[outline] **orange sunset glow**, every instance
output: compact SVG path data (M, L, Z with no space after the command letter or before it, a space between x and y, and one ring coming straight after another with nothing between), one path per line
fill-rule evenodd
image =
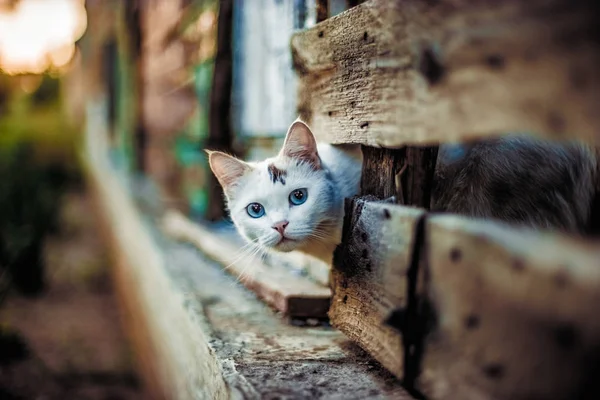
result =
M8 74L31 73L42 73L49 69L59 69L67 65L75 53L75 43L83 34L87 26L87 17L84 5L84 0L22 0L17 2L11 7L0 8L0 70Z

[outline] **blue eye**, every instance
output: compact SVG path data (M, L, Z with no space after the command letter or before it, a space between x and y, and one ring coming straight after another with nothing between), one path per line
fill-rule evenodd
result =
M297 189L290 193L289 198L290 203L293 205L300 205L306 202L307 198L307 189L301 188L303 189Z
M265 213L264 207L261 204L257 203L250 203L246 208L248 215L253 218L258 218L262 217Z

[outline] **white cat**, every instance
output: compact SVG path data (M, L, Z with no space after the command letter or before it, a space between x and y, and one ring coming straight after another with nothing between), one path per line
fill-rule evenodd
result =
M358 194L362 165L362 153L358 145L339 145L317 144L309 127L298 119L291 124L280 152L276 157L253 163L243 161L221 152L209 151L209 162L212 170L223 188L232 220L243 237L264 249L285 252L298 250L331 264L333 252L340 242L344 212L344 199Z

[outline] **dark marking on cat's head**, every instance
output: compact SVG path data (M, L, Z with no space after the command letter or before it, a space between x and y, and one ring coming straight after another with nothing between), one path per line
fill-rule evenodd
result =
M385 209L384 208L383 213L385 219L390 219L391 217L391 215L388 209Z
M319 31L318 33L318 37L320 38L324 37L324 31Z
M360 126L361 129L367 128L369 126L369 122L366 121L366 122L361 123Z
M443 67L440 61L437 56L431 48L427 47L428 48L423 49L420 56L418 67L418 69L428 81L430 85L434 85L438 83L444 78L445 72Z
M269 175L270 178L273 184L277 183L275 182L279 182L283 185L287 184L286 183L285 178L287 176L287 172L278 168L273 164L269 164L267 168Z
M567 350L571 349L579 342L580 338L579 332L577 330L573 325L569 324L563 324L554 329L554 337L557 344L560 348Z
M453 248L450 252L450 260L453 262L459 262L462 258L462 254L461 250L457 248Z
M480 323L480 319L478 315L474 314L470 314L465 318L464 323L465 327L469 330L472 330L477 329Z
M491 69L500 70L504 68L506 63L504 58L502 55L496 54L491 54L486 57L485 60L486 63Z
M514 270L518 272L521 272L525 270L525 264L523 260L519 259L515 259L512 264L513 271Z
M505 370L504 366L502 364L496 363L493 363L486 365L483 367L483 371L486 376L491 379L500 379L504 376Z

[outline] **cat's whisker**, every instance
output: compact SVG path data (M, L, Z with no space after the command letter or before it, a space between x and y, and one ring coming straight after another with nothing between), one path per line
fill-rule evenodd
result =
M254 252L256 248L260 248L260 246L256 243L262 238L258 238L249 242L245 245L239 249L233 260L226 266L222 269L227 270L234 266L244 258L248 257L252 253Z
M302 235L306 235L310 238L312 238L325 241L329 241L331 236L328 232L319 230L307 230L305 231L300 231L296 233Z
M237 283L238 282L243 284L243 282L249 275L248 273L250 268L252 264L256 259L258 254L260 254L265 251L262 248L258 247L254 249L254 251L247 257L251 258L251 259L240 272L237 277L236 282Z
M240 247L239 253L233 261L226 267L224 267L224 270L231 268L244 259L248 260L248 261L241 271L237 272L235 281L231 282L232 286L242 282L245 278L249 269L252 264L256 259L257 254L264 252L264 249L260 245L256 244L265 238L267 236L257 238L247 243L241 249Z
M234 259L226 266L222 268L225 270L227 270L233 266L243 258L250 254L254 249L253 247L249 246L250 247L241 248L238 253L234 256Z

